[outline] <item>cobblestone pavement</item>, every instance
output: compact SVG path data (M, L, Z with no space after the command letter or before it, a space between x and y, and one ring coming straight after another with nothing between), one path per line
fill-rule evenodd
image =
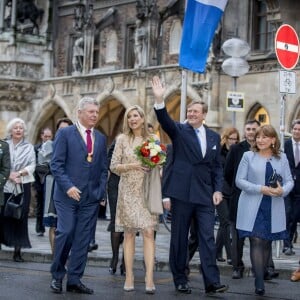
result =
M38 262L51 262L51 253L47 230L43 237L35 235L35 218L29 218L29 231L32 248L22 250L24 259L27 261ZM111 255L110 234L107 230L108 220L99 219L97 224L96 239L99 246L97 250L90 253L88 263L91 266L108 266ZM291 271L297 268L299 264L300 254L300 237L294 245L295 255L287 256L281 252L281 245L277 245L273 242L273 256L276 269L279 269L281 278L289 278ZM163 224L160 224L160 229L157 234L156 241L156 271L168 271L168 261L170 234L166 229ZM143 255L142 240L142 236L137 236L136 242L135 268L142 268ZM0 251L0 259L5 260L12 260L12 248L9 248L2 245L2 251ZM244 262L249 271L250 266L249 251L249 245L247 239L244 249ZM220 268L221 274L230 274L232 271L231 266L226 263L218 263ZM194 270L199 268L199 256L197 252L191 263L191 269ZM298 231L300 234L300 227L298 227Z

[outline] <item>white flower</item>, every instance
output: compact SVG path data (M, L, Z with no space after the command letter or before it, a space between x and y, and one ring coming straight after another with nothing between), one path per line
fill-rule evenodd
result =
M158 152L155 148L151 148L153 149L150 149L150 157L156 156L158 153Z

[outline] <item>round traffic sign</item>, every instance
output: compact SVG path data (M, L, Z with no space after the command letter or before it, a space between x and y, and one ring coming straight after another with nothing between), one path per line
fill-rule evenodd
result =
M293 69L296 65L298 61L299 57L299 39L297 34L294 28L287 24L282 24L278 29L276 33L275 40L275 48L276 54L278 61L283 68L287 70Z

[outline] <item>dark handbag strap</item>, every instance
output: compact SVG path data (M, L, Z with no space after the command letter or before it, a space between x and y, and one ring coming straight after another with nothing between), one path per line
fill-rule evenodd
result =
M22 182L20 185L21 189L21 193L17 194L14 193L17 192L17 185L16 183L12 192L12 195L17 196L24 193L24 190ZM23 197L21 197L21 200L19 204L22 205L23 203ZM8 197L10 198L6 201L9 202L13 199L10 197Z

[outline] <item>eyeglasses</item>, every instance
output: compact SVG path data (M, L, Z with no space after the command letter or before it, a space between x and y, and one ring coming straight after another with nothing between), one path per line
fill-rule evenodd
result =
M239 139L235 138L230 138L229 136L228 140L230 140L235 141Z

